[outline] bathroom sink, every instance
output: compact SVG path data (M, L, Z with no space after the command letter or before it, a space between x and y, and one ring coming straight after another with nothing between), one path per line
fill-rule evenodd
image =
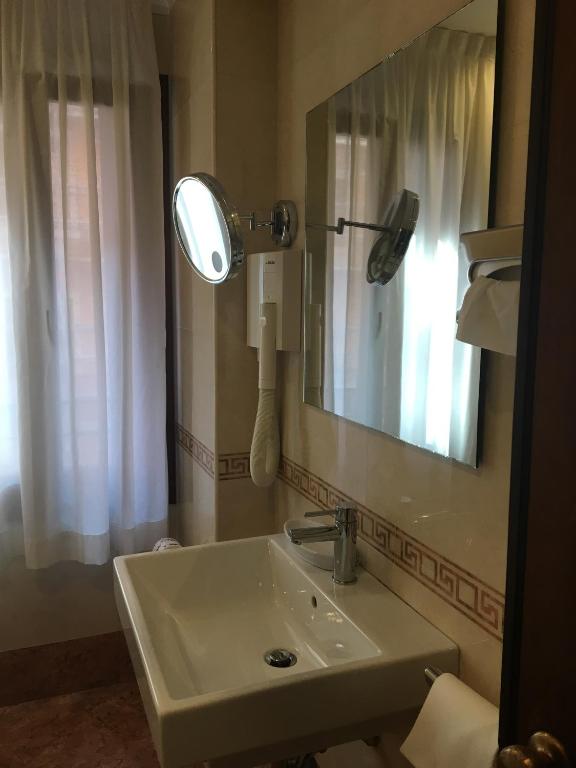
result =
M454 644L361 568L356 585L335 586L329 573L294 558L285 535L263 537L115 558L116 598L154 742L163 768L188 768L206 759L215 765L247 766L307 751L314 751L342 741L376 735L388 715L420 705L426 694L424 667L430 664L457 673L458 655ZM278 650L288 652L273 654L274 663L287 664L296 659L291 666L269 666L265 654Z

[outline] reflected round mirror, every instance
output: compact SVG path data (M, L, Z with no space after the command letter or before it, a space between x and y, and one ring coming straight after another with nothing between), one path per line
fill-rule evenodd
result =
M417 194L405 188L396 198L390 206L385 218L384 225L387 229L375 242L370 251L367 267L367 282L372 283L378 283L384 286L392 279L398 270L408 249L409 244L417 222L419 210L419 198Z
M174 191L172 209L173 219L179 243L189 263L203 279L213 284L219 284L235 276L244 262L244 250L238 213L227 200L223 188L215 178L204 172L181 178Z

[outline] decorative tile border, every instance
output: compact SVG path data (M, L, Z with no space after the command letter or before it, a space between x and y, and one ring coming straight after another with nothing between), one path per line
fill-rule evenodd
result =
M229 480L250 478L250 453L246 452L239 453L223 454L218 457L218 480Z
M465 616L498 640L503 640L504 595L456 564L431 549L372 511L357 502L295 462L283 456L280 463L279 478L313 503L322 508L332 508L339 503L352 503L359 511L359 536L391 561Z
M199 465L210 477L215 478L215 459L214 452L205 445L181 425L177 423L176 428L176 441Z
M278 474L279 478L317 506L328 509L339 503L352 503L359 511L359 536L396 565L498 640L503 638L504 595L490 586L468 571L433 550L371 510L360 504L318 476L282 455ZM183 427L177 424L177 443L214 479L216 462L214 453ZM245 452L222 455L218 457L218 480L225 480L250 478L250 454Z
M176 441L207 473L211 478L215 478L215 466L219 467L217 480L225 480L244 479L250 477L250 452L243 452L224 454L216 457L213 451L206 446L196 437L181 425L176 424Z

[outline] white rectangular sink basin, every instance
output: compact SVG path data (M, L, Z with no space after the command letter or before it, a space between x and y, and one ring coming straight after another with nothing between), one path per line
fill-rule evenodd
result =
M457 673L458 655L455 645L365 571L360 570L356 585L335 586L329 573L292 557L284 534L115 558L116 599L157 752L164 768L187 768L205 760L241 766L323 748L340 741L376 735L388 715L420 705L426 694L424 667L430 664ZM269 667L264 658L268 651L279 648L292 652L298 661L291 667Z

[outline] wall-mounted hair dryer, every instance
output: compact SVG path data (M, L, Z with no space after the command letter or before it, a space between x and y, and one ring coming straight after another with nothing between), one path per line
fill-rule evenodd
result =
M250 457L250 468L252 480L257 486L264 487L271 485L277 475L280 453L280 441L276 403L276 351L300 351L301 279L301 251L292 250L253 254L248 257L247 316L247 345L258 348L259 366L259 399Z

